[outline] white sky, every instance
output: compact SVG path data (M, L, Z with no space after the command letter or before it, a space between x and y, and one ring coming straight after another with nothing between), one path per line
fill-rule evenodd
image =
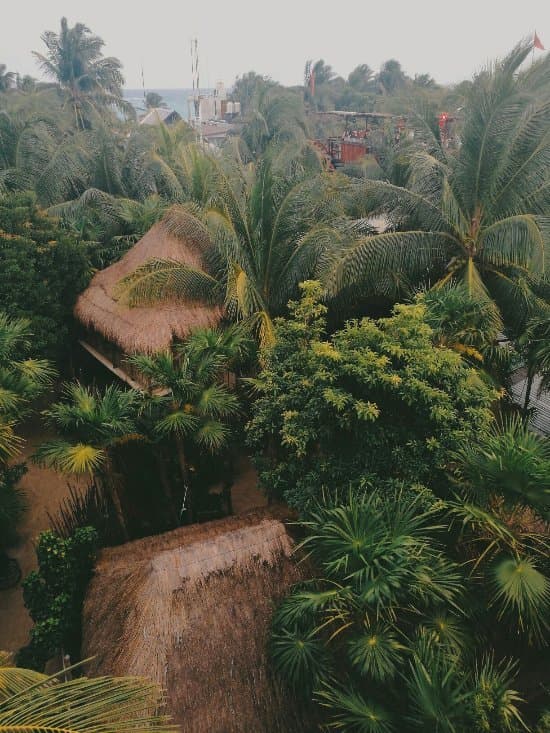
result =
M201 69L201 86L213 86L218 79L230 85L238 74L253 70L287 84L301 84L305 60L322 58L344 77L359 63L366 63L376 70L388 58L398 58L408 74L429 73L442 83L456 82L469 77L487 61L502 56L521 38L532 34L535 29L546 48L550 48L550 0L332 0L140 0L46 0L0 0L0 63L5 63L10 70L39 76L31 51L41 49L40 35L45 30L58 30L61 16L66 15L71 25L78 21L85 23L106 42L104 54L117 56L123 62L127 88L141 87L141 65L145 71L145 83L148 88L179 88L191 86L190 38L198 37Z

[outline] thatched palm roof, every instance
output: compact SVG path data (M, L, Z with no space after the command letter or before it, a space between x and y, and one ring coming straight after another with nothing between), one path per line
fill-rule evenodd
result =
M185 242L168 232L164 224L160 222L152 227L125 255L122 259L96 274L88 287L78 298L75 308L75 316L83 325L96 331L127 353L151 353L168 349L174 338L185 338L194 328L218 325L222 317L222 311L219 307L199 302L173 303L131 308L115 299L114 291L120 280L151 259L164 259L182 262L195 268L203 268L203 260L199 246L191 242Z
M90 673L95 674L146 675L166 688L169 710L184 733L302 733L310 729L305 715L271 675L267 661L267 644L273 607L293 583L300 579L301 569L290 557L292 542L283 523L271 509L181 529L162 535L102 551L84 605L84 657L95 656Z

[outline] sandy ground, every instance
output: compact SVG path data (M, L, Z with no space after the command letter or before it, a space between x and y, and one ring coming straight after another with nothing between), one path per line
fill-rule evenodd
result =
M19 561L24 578L31 570L36 568L35 540L41 531L49 528L48 512L53 515L64 497L68 495L67 479L53 471L35 466L29 460L36 446L53 436L37 431L36 427L31 425L24 436L27 440L20 460L28 460L28 472L23 478L20 485L25 492L29 506L24 519L19 528L20 542L16 547L10 549L9 554ZM0 592L0 650L14 652L28 642L28 635L32 622L24 606L21 584L13 588ZM238 466L238 476L233 487L232 493L234 513L238 514L266 505L265 496L257 489L257 476L255 470L247 459L242 459ZM72 484L78 483L71 479Z
M19 528L20 541L16 547L10 549L9 554L19 561L24 577L32 570L36 568L35 540L41 531L49 528L48 512L54 514L62 499L68 495L67 479L51 470L38 467L31 463L30 457L38 444L51 437L43 432L39 433L29 427L25 436L27 440L20 460L27 460L28 472L23 478L20 485L26 494L28 509ZM21 584L11 589L0 591L0 650L11 652L15 651L27 643L29 630L33 624L24 606Z

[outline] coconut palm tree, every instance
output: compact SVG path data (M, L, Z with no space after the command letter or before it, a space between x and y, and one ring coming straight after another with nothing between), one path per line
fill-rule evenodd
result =
M73 669L50 676L31 670L12 666L6 654L0 656L0 730L27 733L49 730L62 730L68 733L108 733L115 730L121 733L161 733L176 730L169 722L168 717L159 712L165 702L163 694L159 687L150 681L135 677L100 677L94 678L78 677L71 679Z
M468 93L460 145L457 150L442 148L428 125L417 131L416 138L421 143L410 156L410 173L407 187L397 186L381 181L365 181L355 191L372 213L385 214L392 226L382 235L366 237L352 244L336 262L327 286L331 292L362 286L373 291L391 275L397 280L399 273L411 282L440 285L450 281L463 281L469 293L480 298L492 297L498 305L508 326L520 327L537 302L532 286L543 275L546 251L550 240L548 172L550 157L550 100L549 95L550 59L548 55L524 70L519 69L533 46L522 42L503 60L478 75Z
M0 64L0 92L5 92L13 87L16 77L15 72L8 72L5 64Z
M50 104L46 94L42 100L42 109L37 109L34 99L25 100L26 104L11 104L0 112L0 191L5 190L35 191L41 203L49 205L74 196L76 191L85 189L89 154L84 141L81 137L67 134L66 119L55 103Z
M201 172L196 190L202 197L201 205L173 207L167 214L166 225L176 236L189 237L200 244L210 265L208 272L193 270L185 265L157 260L147 263L121 282L118 290L119 298L132 305L197 296L222 300L231 319L251 321L263 343L273 340L272 318L285 312L287 301L297 294L298 284L321 269L334 249L352 235L352 229L344 218L343 204L339 193L348 183L337 176L318 174L320 164L315 154L307 149L299 157L292 145L283 149L271 150L254 166L246 166L234 159L211 159Z
M135 117L134 109L123 99L122 88L124 81L119 60L113 57L104 57L101 50L105 41L91 33L90 29L80 22L70 28L65 16L61 20L60 32L47 31L41 37L47 48L47 55L33 52L43 72L58 85L65 97L72 111L77 129L83 129L89 126L91 118L99 116L108 108L114 107L130 117Z
M292 141L302 143L306 141L307 126L303 101L300 94L275 86L259 85L252 99L245 117L239 142L244 145L244 151L254 159L261 157L270 145Z
M176 347L175 352L150 356L136 355L128 360L149 380L151 389L169 390L167 395L155 398L149 406L153 422L153 432L161 438L172 438L175 443L183 487L184 503L187 498L189 508L188 517L191 522L195 520L197 498L190 472L191 462L188 455L190 447L214 455L219 455L228 447L231 436L231 424L240 412L238 396L220 381L224 374L240 360L247 349L248 339L242 330L233 327L224 332L213 329L197 329L186 342Z
M136 433L136 420L140 396L138 390L125 390L112 385L102 390L86 387L77 382L65 385L63 400L54 404L43 413L49 423L59 431L63 437L40 445L32 458L37 462L67 475L88 475L101 474L110 493L122 531L128 536L124 511L120 495L120 488L114 475L113 464L114 453L118 444L129 439L140 439L140 435Z

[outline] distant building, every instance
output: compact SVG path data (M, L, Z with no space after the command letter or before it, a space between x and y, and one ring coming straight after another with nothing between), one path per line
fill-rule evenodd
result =
M151 108L140 121L140 125L158 125L161 123L168 125L174 124L182 120L181 115L176 111L172 109L159 107L160 108Z

